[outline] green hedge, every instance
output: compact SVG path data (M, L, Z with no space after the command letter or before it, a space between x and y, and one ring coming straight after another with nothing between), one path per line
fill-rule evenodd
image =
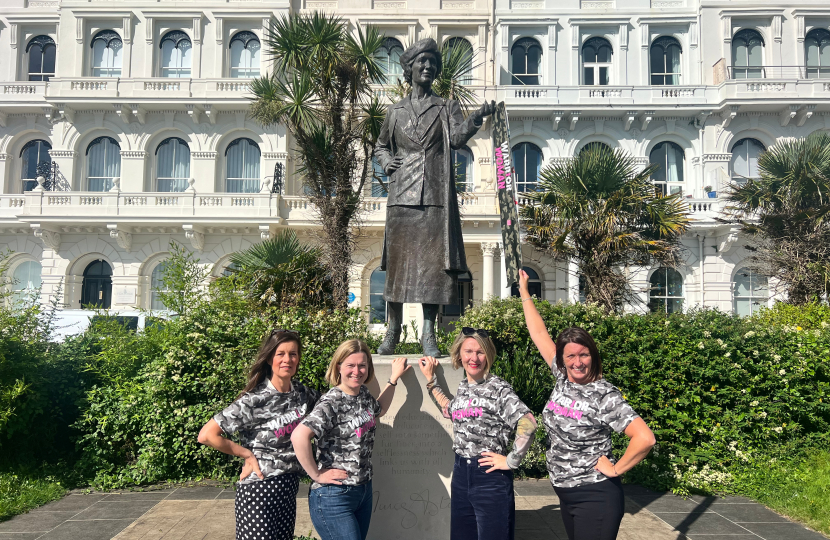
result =
M795 452L828 444L830 429L830 405L825 401L830 391L830 311L821 306L806 309L807 318L785 305L748 320L714 310L696 311L687 314L606 316L598 308L581 305L557 305L536 301L538 307L552 336L572 325L585 327L599 343L606 378L619 387L629 402L655 432L659 448L628 477L655 487L677 489L722 489L733 480L729 466L755 459L764 460L776 452ZM487 329L503 353L501 362L516 358L524 371L507 378L535 410L540 412L537 387L528 392L526 379L539 380L538 365L544 365L527 334L520 299L496 299L468 312L458 324ZM782 319L795 323L809 320L813 330L791 324L768 324ZM618 437L617 452L624 448L624 438ZM536 354L536 365L526 362L526 358ZM495 366L497 374L509 371L506 367Z

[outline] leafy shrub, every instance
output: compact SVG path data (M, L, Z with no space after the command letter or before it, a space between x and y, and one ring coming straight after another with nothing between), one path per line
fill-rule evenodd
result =
M621 389L626 398L655 432L659 446L640 466L629 474L629 478L659 489L720 489L734 481L728 468L762 456L766 459L774 449L800 449L825 445L830 441L830 407L824 401L830 391L830 328L806 330L791 326L764 326L755 319L743 319L714 310L696 311L686 314L605 316L592 306L536 303L553 338L568 326L583 326L593 335L599 346L606 378ZM458 324L488 329L501 351L535 351L525 328L520 299L496 299L466 313ZM536 404L541 393L550 393L552 381L542 390L526 383L540 376L536 365L516 356L518 362L509 369L500 364L493 369L512 383L523 400ZM617 451L624 449L625 437L615 437Z
M765 327L782 327L787 326L795 328L800 327L805 330L822 329L830 326L830 305L817 303L811 303L799 306L778 302L771 308L761 308L751 319L756 323Z

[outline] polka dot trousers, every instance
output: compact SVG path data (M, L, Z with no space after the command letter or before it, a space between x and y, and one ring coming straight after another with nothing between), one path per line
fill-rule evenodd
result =
M269 477L260 481L242 484L237 484L235 502L236 532L236 540L293 540L296 515L296 498L299 482L297 474L285 474Z

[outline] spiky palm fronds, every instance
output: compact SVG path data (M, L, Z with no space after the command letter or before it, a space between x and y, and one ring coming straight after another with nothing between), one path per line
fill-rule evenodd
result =
M785 288L789 302L801 304L825 295L830 287L830 179L830 134L818 132L804 138L784 141L775 145L761 155L758 163L761 177L733 183L730 187L727 198L731 205L728 209L729 214L754 241L750 248L755 253L752 258L758 272L775 278Z
M656 169L654 164L640 171L635 159L621 151L611 151L603 146L584 150L572 160L547 167L542 171L537 192L526 194L535 204L525 205L521 211L529 242L556 257L576 260L586 285L586 295L589 300L599 303L608 309L618 309L631 298L628 279L619 269L625 266L659 263L670 266L676 266L680 248L679 238L689 225L688 210L678 195L662 196L656 189L650 178Z

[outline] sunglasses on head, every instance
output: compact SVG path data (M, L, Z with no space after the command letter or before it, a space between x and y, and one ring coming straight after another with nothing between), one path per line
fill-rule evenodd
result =
M280 333L286 333L291 334L297 336L299 336L299 332L295 330L283 329L275 329L271 331L271 336L273 336Z
M471 327L462 327L461 331L464 336L469 336L478 335L484 338L488 338L489 336L487 330L483 329L475 329Z

